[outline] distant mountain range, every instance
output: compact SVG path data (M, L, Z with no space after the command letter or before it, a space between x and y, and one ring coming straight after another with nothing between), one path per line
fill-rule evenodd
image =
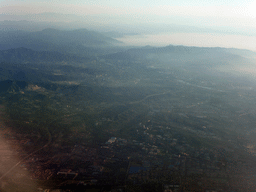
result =
M118 45L122 44L121 42L97 32L93 31L89 31L86 29L82 29L69 31L59 30L51 28L48 28L41 31L34 32L18 31L3 31L5 30L0 31L0 50L3 50L22 47L36 50L45 51L53 51L65 49L67 50L71 47L81 46L86 47L100 47Z
M26 48L23 47L19 48L4 50L0 50L0 61L10 62L19 63L19 62L24 63L29 62L33 63L38 62L64 62L62 61L69 62L76 62L80 63L81 62L90 60L91 58L76 56L77 55L64 54L54 51L36 51Z
M94 14L90 15L88 14L84 15L66 14L57 13L51 12L43 12L45 13L31 14L22 15L8 14L0 14L0 30L17 30L36 31L41 30L46 28L71 29L85 28L98 31L104 32L108 32L114 30L122 34L131 34L138 33L142 34L159 33L215 33L219 34L252 35L256 36L255 28L241 27L242 28L220 27L213 27L209 28L197 26L192 23L188 25L179 25L178 23L152 22L146 22L148 18L138 18L138 21L133 21L132 18L125 15L118 15L119 20L124 22L116 22L118 21L115 15L101 14L100 15ZM168 18L175 22L183 17L171 16ZM156 19L150 18L154 21Z
M215 65L222 64L226 62L240 62L245 59L252 58L256 58L256 53L252 51L246 50L236 49L232 49L216 47L197 47L179 46L175 46L172 45L164 47L155 47L147 46L139 48L133 48L128 50L107 55L103 56L104 59L119 60L125 60L129 61L139 59L148 59L152 60L156 59L165 62L172 62L177 64L186 63L195 63L199 64L205 62L210 62Z

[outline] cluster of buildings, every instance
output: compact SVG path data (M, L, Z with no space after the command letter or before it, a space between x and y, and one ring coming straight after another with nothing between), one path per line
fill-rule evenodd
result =
M31 180L69 180L86 183L95 184L104 184L111 183L114 185L139 185L143 183L157 182L163 185L165 191L177 190L192 178L197 177L196 183L205 183L200 185L206 189L207 183L218 183L221 188L229 187L242 175L248 175L253 166L253 161L249 164L242 161L239 155L235 156L233 151L223 146L216 147L211 149L203 146L195 147L181 134L170 127L165 127L150 121L146 124L140 123L135 127L135 135L132 136L139 139L126 139L118 137L110 137L106 142L96 146L92 146L80 144L62 146L53 144L54 148L49 147L43 150L45 150L26 159L19 165L22 169L26 169L30 174ZM32 140L22 140L15 140L20 146L31 145ZM241 183L240 186L244 187L245 183Z

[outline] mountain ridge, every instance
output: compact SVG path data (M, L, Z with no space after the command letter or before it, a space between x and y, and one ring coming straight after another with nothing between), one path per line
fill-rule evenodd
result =
M68 30L62 30L51 28L47 28L41 31L32 32L20 31L22 30L9 32L10 31L0 31L0 50L23 47L39 51L59 50L61 47L66 46L64 47L75 46L96 47L120 45L121 42L112 38L106 36L98 32L92 31L85 29L72 30L66 31Z
M20 48L15 48L4 50L0 50L0 59L1 61L10 62L22 62L20 63L27 62L59 62L66 61L73 62L77 62L81 63L81 62L90 60L90 58L86 57L82 57L74 55L68 54L63 54L56 51L37 51L23 47L18 47Z

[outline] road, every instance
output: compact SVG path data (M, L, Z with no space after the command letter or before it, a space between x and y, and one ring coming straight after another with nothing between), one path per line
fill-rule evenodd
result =
M1 179L5 177L7 175L19 165L23 162L28 158L39 151L45 148L50 144L52 139L51 140L51 136L49 136L49 139L47 143L42 147L34 151L29 154L24 158L22 159L18 162L5 173L0 177L0 182L1 180Z
M142 99L137 101L131 102L128 104L134 104L142 102L151 97L162 95L172 92L170 91L166 91L162 93L152 94L147 96Z
M5 177L19 165L26 160L26 159L30 157L41 150L47 147L48 147L52 140L52 137L48 130L47 133L48 131L48 140L46 144L42 147L30 153L25 157L20 160L7 171L0 177L0 181ZM6 145L6 151L7 149L11 152L10 146L7 146L5 141L1 138L1 142ZM4 123L0 116L0 121L0 122L3 127L4 125ZM3 106L0 106L0 108L3 108ZM4 157L4 154L0 154L3 155ZM2 114L0 114L1 117Z

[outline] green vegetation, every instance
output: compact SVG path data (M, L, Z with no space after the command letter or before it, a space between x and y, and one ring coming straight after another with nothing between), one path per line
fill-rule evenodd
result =
M95 149L108 149L104 166L107 176L112 176L111 181L118 183L118 177L122 176L125 181L128 160L140 162L148 158L153 165L147 173L158 176L151 180L153 184L145 180L142 185L138 185L130 180L128 191L139 191L143 188L147 191L155 191L161 188L159 181L175 182L186 165L180 166L190 157L195 164L199 160L210 166L225 170L227 162L231 163L235 153L244 158L245 148L248 144L255 145L253 126L255 122L254 114L255 98L255 93L249 90L245 91L246 86L251 86L250 82L237 83L232 81L233 76L223 75L214 70L210 72L216 66L212 63L204 67L201 59L196 63L197 55L206 54L207 50L179 47L168 47L164 48L133 49L123 52L88 59L84 57L58 54L41 53L25 49L10 50L0 54L2 58L13 56L11 60L21 64L2 62L0 73L0 93L2 104L5 105L6 123L11 124L16 133L38 135L35 150L43 146L49 146L37 154L43 155L47 150L47 154L51 154L61 166L69 166L76 170L89 167L82 159L83 155L89 147ZM183 185L192 190L201 188L191 175ZM110 147L106 143L111 137L118 138L117 144ZM215 152L216 148L229 151L224 155ZM182 55L188 58L173 64ZM229 57L229 53L221 53L224 58ZM54 154L57 150L61 151L59 156ZM167 173L163 169L175 171ZM77 148L79 156L74 155ZM203 179L203 173L197 177ZM175 167L170 169L168 163ZM123 159L118 162L112 159Z

